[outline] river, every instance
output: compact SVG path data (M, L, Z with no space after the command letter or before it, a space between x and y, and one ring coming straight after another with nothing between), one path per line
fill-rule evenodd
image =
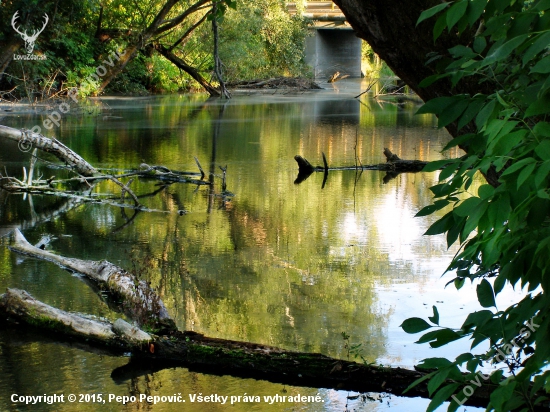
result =
M139 274L157 288L178 327L214 337L255 342L347 359L360 355L369 363L410 367L427 356L456 356L469 348L465 342L434 350L414 343L419 335L407 335L398 327L408 316L430 317L433 304L439 307L442 325L459 326L471 308L478 308L473 287L457 293L453 287L443 288L452 275L440 278L457 249L448 249L443 236L421 236L437 216L414 218L416 212L431 201L429 187L437 182L437 173L401 174L385 183L383 171L331 171L323 188L323 174L318 172L296 185L297 165L293 158L298 153L314 164L322 164L322 151L331 166L383 163L385 146L404 159L435 160L443 157L441 150L450 138L431 115L415 116L416 103L353 98L361 89L357 81L342 81L326 90L303 93L270 92L238 95L230 101L208 100L203 94L132 98L107 97L92 101L85 110L68 112L47 135L55 137L98 167L120 171L138 167L141 163L197 172L194 155L212 176L214 187L174 184L161 188L156 181L134 181L131 187L138 194L159 192L141 200L147 207L165 212L141 212L88 203L67 206L65 201L34 196L0 194L0 229L2 233L0 252L0 290L10 287L25 289L35 297L58 308L114 319L118 316L81 279L50 263L18 256L8 250L11 228L18 226L32 243L46 233L55 237L49 247L59 254L86 259L106 259ZM368 397L342 391L292 387L267 382L199 374L182 368L168 369L127 379L112 379L111 371L126 364L129 358L104 356L24 332L0 333L0 410L79 411L183 410L195 411L332 411L425 410L428 400L372 395ZM187 403L81 403L38 404L27 408L10 400L12 394L39 395L56 393L125 396L165 396L181 394ZM1 170L20 177L30 158L10 142L1 142ZM44 120L45 114L25 111L1 119L6 126L30 128ZM205 403L191 402L190 394L261 397L263 402ZM263 403L264 395L319 395L320 403ZM37 172L46 177L59 172L41 162ZM226 194L222 194L221 166L227 167ZM106 183L97 190L119 190ZM349 344L362 346L349 352Z

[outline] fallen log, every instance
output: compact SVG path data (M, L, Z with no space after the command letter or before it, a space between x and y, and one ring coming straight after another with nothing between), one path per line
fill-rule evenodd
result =
M263 379L273 382L297 386L341 389L362 392L388 392L396 395L429 397L427 381L422 382L405 392L412 383L427 375L428 371L377 366L332 358L316 353L300 353L260 344L213 338L194 332L179 332L173 321L168 317L170 327L157 330L159 335L151 335L119 319L113 324L61 311L36 300L24 291L9 289L0 299L0 321L5 320L15 325L22 324L40 328L48 333L54 332L59 340L72 339L93 346L82 346L86 350L93 350L97 347L114 355L121 355L121 350L132 355L130 364L112 372L113 380L148 371L182 366L198 372L247 378ZM98 277L109 286L112 282L103 280L105 274L123 277L123 270L106 261L94 262L62 257L30 245L17 230L15 244L11 250L55 262L64 267L87 275L98 283ZM485 407L497 385L488 381L483 383L464 404ZM143 312L150 315L149 301L153 301L166 310L153 290L147 292L150 300L142 300ZM127 274L136 288L149 286ZM124 299L131 299L140 293L134 291L133 295L120 295ZM118 305L115 309L123 312L127 305ZM139 321L140 317L133 311L134 320ZM120 277L113 282L119 284Z
M395 177L400 173L415 173L421 171L429 162L417 160L403 160L393 153L386 147L383 152L387 159L386 163L375 164L367 165L357 164L353 166L329 167L324 154L322 152L324 166L314 166L306 159L298 154L294 158L298 164L299 172L294 184L298 184L304 181L314 172L322 172L325 174L323 184L323 188L328 176L328 171L340 171L353 170L358 171L371 170L384 171L388 173L387 177L384 180L385 183Z
M49 138L29 130L22 130L0 125L0 137L6 138L13 141L17 142L20 149L25 152L34 147L52 154L64 163L70 166L74 171L83 176L92 176L98 173L96 169L86 161L79 155L57 140Z
M51 307L33 298L25 291L9 289L0 299L0 318L13 324L26 325L55 333L58 340L70 339L96 345L112 355L121 355L121 349L132 354L130 363L113 371L113 379L119 380L137 373L147 373L169 367L182 366L194 371L218 375L229 375L238 377L261 379L294 386L328 388L361 392L388 392L396 395L414 397L418 396L429 397L426 382L419 384L404 394L405 389L414 381L426 375L426 372L358 363L329 357L316 353L295 352L265 345L206 337L199 333L174 331L162 336L148 335L139 330L137 339L130 334L117 332L119 320L113 325L108 322L92 320ZM476 406L486 406L491 392L496 386L490 383L484 383L464 404ZM123 330L132 329L131 325L124 325Z
M0 304L7 315L15 316L19 319L29 324L33 324L39 326L43 323L48 323L48 328L59 329L63 329L65 333L76 336L84 337L110 343L116 336L107 323L97 320L92 320L78 315L65 312L47 305L35 299L25 291L17 289L8 289L6 293L1 296Z
M121 302L122 311L138 323L142 327L146 327L150 330L158 332L167 332L176 329L175 322L171 319L163 302L145 281L136 279L134 275L107 261L91 261L64 257L36 247L29 243L18 229L14 229L14 244L9 246L10 250L26 255L53 262L64 268L84 275L95 282L100 288L110 293L113 299Z
M327 167L326 162L324 166L312 166L311 163L301 156L297 155L294 158L298 164L300 173L302 172L307 173L331 171L356 170L373 170L399 172L420 172L429 162L417 160L402 160L396 155L392 153L389 149L385 148L384 153L387 159L386 163L366 165L343 166L339 167Z
M90 202L92 197L99 199L98 193L87 197L80 196L80 191L74 192L58 189L53 185L66 185L79 184L79 188L91 189L93 184L102 180L110 180L121 188L121 204L117 204L104 199L100 201L116 206L128 207L124 201L126 193L134 202L133 209L146 210L144 206L140 204L139 197L128 187L132 180L126 185L119 179L125 177L138 176L142 178L152 178L169 184L176 183L189 183L199 185L207 185L212 184L203 180L204 174L200 165L195 157L201 173L174 171L162 166L150 166L146 164L140 165L141 170L136 170L119 175L114 175L102 172L91 165L75 152L54 138L49 138L25 129L16 129L0 125L0 136L16 142L21 152L29 152L34 146L28 178L26 172L26 168L23 168L24 175L22 180L9 176L0 175L0 189L14 193L22 193L52 195ZM73 171L78 174L78 177L56 180L53 176L45 180L32 180L37 148L53 154ZM201 176L200 180L188 176Z
M227 83L227 86L232 88L247 89L287 89L310 90L322 89L319 85L310 79L286 77L277 77L279 78L262 79L258 79L247 81L236 81Z

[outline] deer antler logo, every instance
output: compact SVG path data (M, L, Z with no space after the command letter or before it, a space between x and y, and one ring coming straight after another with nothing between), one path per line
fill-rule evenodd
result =
M16 11L16 12L13 16L11 21L13 29L21 36L25 43L25 47L27 54L31 54L35 46L35 43L39 34L44 30L49 20L48 14L44 14L44 22L43 27L39 30L33 30L33 34L29 36L26 31L21 32L16 25L16 22L19 17L18 12L20 11Z

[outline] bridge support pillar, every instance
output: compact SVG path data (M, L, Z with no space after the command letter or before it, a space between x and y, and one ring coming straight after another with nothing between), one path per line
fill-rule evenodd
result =
M361 39L356 36L352 30L342 29L315 29L315 34L306 38L305 56L305 61L313 70L314 78L328 78L337 71L342 75L348 75L351 77L361 77Z

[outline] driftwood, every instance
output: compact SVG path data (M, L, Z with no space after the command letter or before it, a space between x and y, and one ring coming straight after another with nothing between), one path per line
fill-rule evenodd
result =
M83 176L92 176L97 174L97 170L79 155L57 140L48 138L40 134L26 130L22 130L0 125L0 136L16 142L22 151L27 151L34 147L42 150L51 153L64 163L70 166L74 171Z
M298 184L304 181L314 172L323 172L325 175L323 183L324 188L329 171L339 171L354 170L358 171L371 170L383 171L388 172L383 182L385 183L399 174L407 172L414 173L421 171L429 162L414 160L403 160L393 153L388 148L384 148L384 154L387 160L386 163L367 165L358 164L353 166L333 167L329 167L324 153L322 153L324 166L314 166L306 159L298 154L294 158L298 164L299 170L298 176L294 183Z
M318 84L311 80L302 78L282 77L277 78L263 79L259 79L247 81L238 81L227 83L227 86L232 88L247 89L287 89L310 90L322 89Z
M156 371L167 367L182 366L192 370L212 374L261 379L297 386L329 388L362 392L376 391L414 397L419 396L428 397L427 384L421 384L403 394L405 389L414 381L424 376L426 372L370 365L332 358L316 353L293 352L265 345L206 337L198 333L173 331L163 336L150 335L120 320L113 324L62 311L38 301L23 290L9 289L0 299L1 318L11 323L24 324L55 334L58 341L69 339L86 342L91 348L96 346L113 355L120 355L122 351L133 353L129 364L112 372L112 377L119 380L122 376L135 375L137 370ZM494 385L484 385L465 403L469 405L484 406L488 403L489 387L494 390Z
M25 291L16 289L8 289L6 293L1 296L0 301L0 307L2 307L6 315L15 317L20 320L32 325L41 326L44 322L49 328L61 330L66 334L71 336L92 339L109 345L113 344L117 336L108 323L97 320L93 320L76 314L68 313L45 304L35 299Z
M371 365L332 358L316 353L295 352L265 345L206 337L200 333L174 331L162 336L150 335L120 320L112 324L106 321L90 319L84 316L65 312L38 301L24 291L9 288L6 293L0 296L0 320L17 325L27 325L42 331L51 336L55 334L56 343L75 342L85 350L116 356L130 352L132 356L129 364L114 370L111 376L118 381L176 366L181 366L193 371L223 376L228 375L237 377L262 379L281 384L306 387L329 388L362 392L385 392L400 396L419 397L429 397L426 381L405 392L411 383L427 375L425 371ZM497 386L491 383L484 382L464 404L474 406L487 406L490 394Z
M17 142L21 151L26 152L34 148L31 159L28 176L25 168L23 168L23 176L21 180L11 176L4 176L0 174L0 189L12 193L22 193L46 195L66 198L79 202L90 202L101 203L113 206L148 211L155 211L145 208L138 199L149 195L138 196L129 187L132 182L132 178L125 184L120 179L135 177L158 180L166 184L179 183L186 183L200 185L209 185L213 183L204 180L205 175L196 156L195 159L201 173L195 172L174 171L162 166L150 166L144 163L140 165L140 169L131 171L117 175L103 173L88 163L76 153L55 139L51 139L30 131L16 129L0 125L0 136ZM47 179L33 179L34 168L37 158L36 153L37 149L52 153L79 176L66 179L57 179L53 176ZM91 191L96 183L106 180L112 181L122 189L120 195L96 193ZM133 200L133 206L125 202L126 196Z
M150 314L156 322L161 318L167 326L154 336L120 319L113 323L59 310L36 300L25 291L10 289L0 297L0 321L7 321L13 325L27 325L54 336L57 342L77 342L83 349L116 355L130 352L132 356L129 364L113 371L112 378L118 380L175 366L183 366L195 371L213 374L262 379L289 385L349 390L361 392L388 392L396 395L429 397L426 380L404 393L405 389L413 382L425 376L428 371L376 366L332 358L316 353L299 353L265 345L206 337L196 332L179 332L169 317L161 301L151 289L144 291L149 286L144 282L139 282L125 271L106 261L94 262L62 257L30 245L20 233L16 232L13 251L52 261L68 269L85 275L114 292L111 296L118 295L118 299L125 299L133 306L140 302L143 306L141 312L134 310L127 313L133 320L144 325L142 313ZM491 392L498 386L487 380L465 401L466 405L487 406ZM123 310L126 305L120 306L116 309ZM118 290L131 289L130 293ZM158 302L151 306L150 301Z
M175 330L175 323L170 317L162 301L145 281L136 279L134 275L107 261L91 261L64 257L31 245L17 228L14 232L14 245L10 246L10 250L26 255L50 261L74 272L81 273L93 281L102 289L110 292L114 300L121 300L124 312L133 319L137 321L140 326L146 326L150 329L158 331L166 331Z

